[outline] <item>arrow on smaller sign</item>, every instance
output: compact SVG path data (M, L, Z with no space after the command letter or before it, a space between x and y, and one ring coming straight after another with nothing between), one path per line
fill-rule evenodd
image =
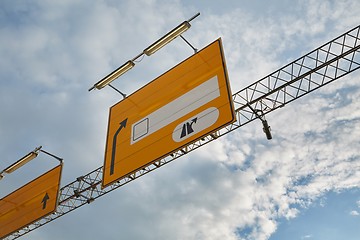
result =
M115 156L116 145L117 137L121 130L126 127L126 125L128 118L124 119L120 124L120 126L119 128L114 135L113 139L112 154L110 168L110 174L111 176L114 172Z
M46 207L47 202L50 198L47 192L43 198L41 203L43 204L42 209L45 209Z

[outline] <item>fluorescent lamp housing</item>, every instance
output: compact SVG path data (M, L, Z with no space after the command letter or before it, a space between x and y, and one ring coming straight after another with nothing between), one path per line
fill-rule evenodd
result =
M42 147L41 145L40 147L36 148L31 152L20 159L16 162L11 165L2 171L0 173L0 180L4 177L4 173L9 174L13 172L21 167L32 160L37 157L38 153Z
M43 147L41 146L34 149L34 150L23 157L16 162L11 165L5 169L0 172L0 180L4 178L4 173L9 174L13 172L29 162L38 156L39 152L42 152L59 160L61 164L63 159L56 156L48 152L41 149Z
M31 152L22 158L20 159L16 162L4 170L2 171L8 174L13 172L24 165L32 160L37 157L38 153L36 151L32 151L34 152Z
M129 60L124 64L105 77L94 85L95 88L100 89L101 89L109 84L123 74L133 68L135 64L133 61Z
M191 27L190 23L187 21L185 21L179 25L165 35L143 51L143 53L149 56L151 55L170 42L174 39L179 36Z

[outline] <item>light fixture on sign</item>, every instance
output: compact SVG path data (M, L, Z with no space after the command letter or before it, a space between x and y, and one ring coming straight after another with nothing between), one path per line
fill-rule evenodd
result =
M38 153L36 152L31 152L25 156L9 167L4 170L5 173L11 173L24 165L32 160L37 157Z
M151 55L170 42L183 33L191 27L190 23L187 21L185 21L179 25L165 35L150 46L142 52L148 56L150 56Z
M11 165L2 171L0 175L2 175L2 173L6 173L9 174L13 172L21 167L32 160L38 156L38 151L39 151L41 147L35 149L34 150L23 157L16 162Z
M90 91L96 88L99 90L103 88L108 85L121 94L125 99L126 95L115 88L110 83L129 70L134 67L136 60L143 56L144 54L148 56L152 55L154 53L167 44L179 36L189 45L196 51L196 50L187 40L180 35L191 27L190 22L201 14L197 12L197 14L190 18L189 20L185 21L166 34L144 50L139 54L132 59L128 61L98 82L92 87L88 90Z
M34 150L23 157L16 162L11 165L2 171L0 173L0 180L4 177L3 173L9 174L13 172L29 162L38 156L39 151L40 151L55 158L61 162L62 162L62 159L54 155L43 150L41 150L42 146L35 148Z
M90 91L95 88L100 89L101 89L109 84L120 76L122 75L134 67L135 63L132 61L130 60L118 68L98 82L91 88L88 90Z

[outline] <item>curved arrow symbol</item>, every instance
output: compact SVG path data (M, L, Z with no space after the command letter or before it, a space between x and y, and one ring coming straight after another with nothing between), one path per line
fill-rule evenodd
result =
M187 122L183 125L181 134L180 138L182 138L189 134L193 133L194 132L193 128L193 124L197 122L197 117L193 119L192 118L191 122Z
M126 119L121 122L120 121L120 126L119 128L114 135L113 140L112 150L112 154L110 168L110 174L111 176L114 172L115 157L116 149L116 145L117 137L121 130L126 127L126 124L128 119L126 117Z
M177 125L173 131L172 135L172 139L176 142L181 142L191 137L212 126L216 123L218 119L220 114L219 110L215 107L210 107L186 120Z

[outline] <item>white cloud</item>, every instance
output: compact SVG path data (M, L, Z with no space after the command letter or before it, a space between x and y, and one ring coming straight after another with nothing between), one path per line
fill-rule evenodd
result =
M302 239L309 239L313 238L313 235L309 234L310 235L306 235L302 237L300 238Z
M352 210L352 212L351 210L349 214L352 216L359 216L360 214L358 211L354 210Z

